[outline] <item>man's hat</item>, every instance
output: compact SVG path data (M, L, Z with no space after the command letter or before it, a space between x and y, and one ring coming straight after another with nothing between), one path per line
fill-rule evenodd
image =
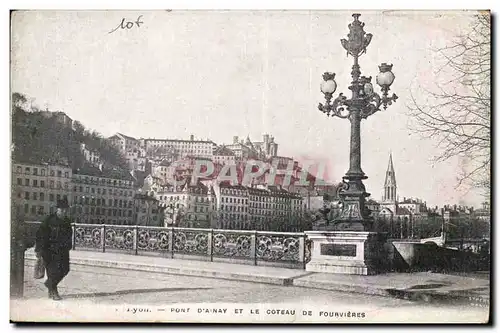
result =
M69 206L67 201L68 200L63 198L62 200L58 200L57 203L56 208L69 208Z

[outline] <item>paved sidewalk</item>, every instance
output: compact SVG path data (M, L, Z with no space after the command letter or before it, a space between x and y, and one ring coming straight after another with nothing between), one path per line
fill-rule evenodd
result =
M490 285L488 279L422 272L414 273L390 273L371 276L365 276L319 273L309 272L299 269L291 269L274 267L191 260L149 256L137 256L120 253L107 253L84 251L71 251L71 263L80 265L135 270L180 275L203 277L291 286L340 291L392 297L429 302L465 302L473 305L484 306L489 304ZM33 250L28 250L26 254L26 259L31 260L35 258Z

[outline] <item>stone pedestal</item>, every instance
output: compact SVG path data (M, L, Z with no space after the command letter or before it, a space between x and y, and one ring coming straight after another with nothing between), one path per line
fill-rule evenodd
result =
M309 231L305 233L312 242L311 251L311 261L306 264L306 271L328 273L350 274L357 275L371 275L386 272L388 259L384 247L387 237L384 233L358 231Z

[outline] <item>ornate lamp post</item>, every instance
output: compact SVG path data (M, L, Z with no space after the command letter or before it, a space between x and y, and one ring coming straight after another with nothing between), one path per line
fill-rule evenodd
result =
M342 202L342 210L340 216L335 222L335 229L370 231L372 223L369 210L365 205L365 198L369 196L362 181L367 178L361 168L361 151L360 128L361 120L371 116L383 106L384 110L399 98L394 94L390 97L388 93L395 77L392 71L392 65L382 63L379 67L380 72L376 78L376 83L381 87L382 95L375 93L371 82L372 77L361 76L360 67L358 63L359 57L364 53L372 38L372 34L364 32L364 23L359 21L360 14L353 14L354 21L349 26L348 39L341 39L341 43L344 48L354 59L351 73L352 79L351 85L347 88L353 93L349 99L341 93L336 98L332 100L337 87L335 80L335 73L327 72L323 74L323 81L320 86L326 100L325 104L319 104L318 109L328 116L349 119L351 126L350 149L350 164L349 169L343 179L343 187L339 190L339 195Z

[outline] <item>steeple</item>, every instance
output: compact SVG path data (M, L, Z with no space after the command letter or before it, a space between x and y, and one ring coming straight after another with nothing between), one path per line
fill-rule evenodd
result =
M396 194L397 188L395 175L392 157L392 151L390 154L388 166L386 173L386 176L384 186L384 195L383 199L384 201L388 201L395 202L397 197L397 192Z

